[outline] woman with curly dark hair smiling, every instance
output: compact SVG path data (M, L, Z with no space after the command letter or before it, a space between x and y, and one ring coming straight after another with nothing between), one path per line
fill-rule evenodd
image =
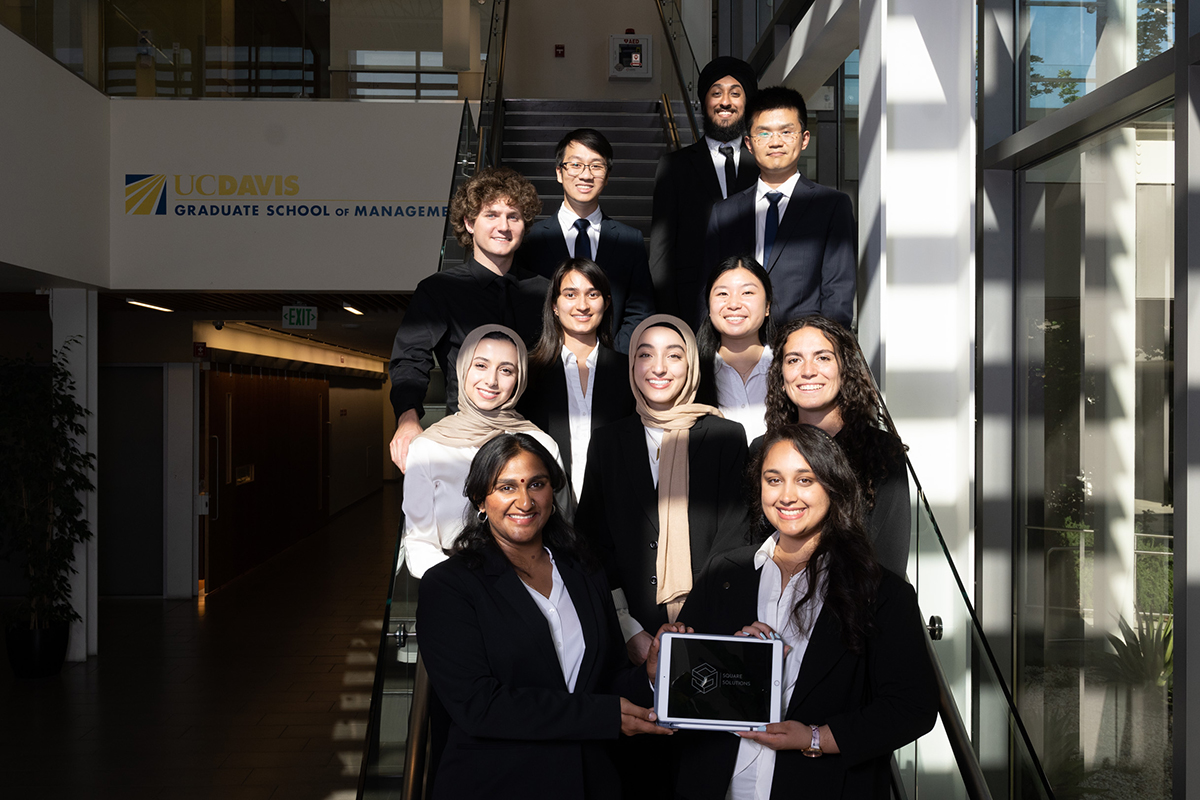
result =
M862 486L867 506L867 528L880 564L898 574L906 574L911 534L911 507L904 446L884 408L854 334L839 323L818 315L802 317L783 326L776 334L773 360L767 376L766 422L769 431L796 422L818 426L843 448Z
M767 725L765 730L740 732L740 742L722 732L683 731L672 741L679 758L674 797L690 800L757 800L804 795L826 798L889 798L890 753L933 728L939 696L913 588L876 562L864 526L862 493L846 455L823 430L812 425L788 425L770 429L748 473L758 484L761 529L771 533L764 542L714 556L696 582L678 621L700 632L782 639L789 649L784 661L782 722Z

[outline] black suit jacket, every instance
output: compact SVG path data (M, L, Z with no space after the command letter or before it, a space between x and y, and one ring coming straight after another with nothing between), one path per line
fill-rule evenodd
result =
M576 528L603 558L612 588L624 588L631 615L652 635L667 618L665 608L656 603L656 557L659 532L658 495L651 476L644 425L636 415L596 430L590 442L583 495L576 515ZM745 544L749 517L742 493L746 454L745 433L739 424L709 414L696 422L689 434L689 499L688 514L693 574L698 574L711 556Z
M646 707L653 701L645 670L629 664L609 590L602 571L587 572L560 555L555 559L581 624L586 647L574 692L568 692L547 622L509 562L497 551L487 551L481 567L471 569L459 555L429 569L420 583L417 616L421 652L437 696L450 714L451 723L434 790L438 798L620 797L619 779L609 751L621 733L620 696Z
M856 298L857 229L849 196L813 182L801 175L781 220L769 260L764 266L770 274L774 296L771 311L777 325L807 314L819 314L851 326ZM756 238L754 206L756 186L751 187L714 206L708 224L705 255L706 262L705 278L725 257L756 253ZM693 316L701 317L708 312L706 307L697 306Z
M827 604L814 624L785 718L807 724L828 725L841 753L810 760L795 750L777 751L771 798L794 797L798 786L809 796L827 798L889 798L889 762L892 751L928 732L935 722L938 706L938 690L924 637L914 589L897 576L885 569L874 607L876 630L863 655L853 653L843 646L839 622ZM700 632L731 634L757 619L757 598L760 572L753 567L754 545L715 556L699 578L678 619ZM733 773L739 741L726 733L684 731L676 734L673 743L679 756L676 798L723 798Z
M552 437L558 446L567 476L571 476L572 462L568 395L565 370L562 359L556 358L550 365L539 370L531 370L529 384L517 407L523 416ZM628 357L601 345L595 368L590 426L593 430L626 417L634 412L635 404L629 382ZM577 498L583 487L573 487Z
M631 334L639 322L654 312L653 286L650 277L644 240L640 231L604 215L602 219L596 261L609 279L612 292L612 316L614 348L620 352L627 352ZM559 223L556 210L551 216L535 223L527 233L516 255L516 262L529 271L549 278L561 263L571 257Z
M704 255L704 238L711 208L723 198L718 177L706 141L702 140L687 147L664 155L658 163L653 199L653 214L650 250L650 272L654 282L657 311L691 320L707 279ZM737 181L729 191L731 195L754 185L760 171L752 156L744 147L739 158Z

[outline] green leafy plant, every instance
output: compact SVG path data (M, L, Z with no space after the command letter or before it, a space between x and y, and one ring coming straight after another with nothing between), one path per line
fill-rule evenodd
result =
M72 607L70 579L77 545L93 536L85 518L82 494L94 488L90 478L95 458L80 447L88 411L75 400L75 385L67 365L67 354L78 339L71 339L53 354L50 364L37 364L30 358L0 360L0 490L0 558L17 559L29 584L24 601L16 611L13 619L34 629L81 619Z
M1121 637L1109 633L1107 637L1115 652L1098 654L1097 668L1101 677L1110 682L1132 685L1155 685L1161 687L1169 686L1173 677L1173 621L1163 615L1152 621L1146 615L1136 613L1137 630L1133 629L1122 615L1118 621Z

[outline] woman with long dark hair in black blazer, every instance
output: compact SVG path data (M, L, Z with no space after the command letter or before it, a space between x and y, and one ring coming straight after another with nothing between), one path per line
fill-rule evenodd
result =
M594 429L632 414L634 403L627 376L628 358L613 349L611 284L603 271L593 260L572 258L562 262L553 274L543 309L542 334L530 355L530 385L518 407L522 414L556 441L576 498L581 496L589 443Z
M433 687L452 720L433 789L435 798L618 798L622 791L609 747L623 734L667 732L654 724L647 672L628 663L605 575L593 563L554 503L554 492L565 485L565 476L545 448L528 434L503 434L484 444L473 460L464 491L477 516L455 540L452 557L428 569L420 584L417 618L421 649Z
M816 315L792 320L778 329L768 380L766 419L768 430L799 422L818 426L842 447L862 486L867 505L866 527L880 565L905 576L910 547L912 510L906 463L906 449L884 407L854 334L838 322Z
M643 663L653 639L651 632L667 621L673 622L697 574L712 554L744 544L749 516L741 487L746 456L745 434L739 424L723 419L715 407L693 402L699 379L697 347L691 331L681 319L666 315L653 315L637 326L631 339L629 378L638 413L595 431L590 447L584 489L576 516L577 527L603 556L632 661Z
M759 487L762 531L771 531L765 542L715 556L699 578L678 620L698 631L781 638L790 649L785 659L784 721L768 725L764 732L743 732L741 743L724 733L683 732L673 742L680 757L675 797L690 800L766 800L803 795L824 798L888 798L891 752L931 730L937 714L938 692L912 587L877 564L864 528L864 502L855 474L843 451L822 430L806 424L770 429L750 470Z

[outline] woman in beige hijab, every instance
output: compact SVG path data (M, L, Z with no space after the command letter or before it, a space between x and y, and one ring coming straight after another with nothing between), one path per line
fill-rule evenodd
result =
M409 449L402 508L405 520L401 547L404 562L413 576L419 579L429 567L446 559L446 553L463 527L470 506L464 495L464 487L473 457L484 443L503 433L526 432L541 442L562 466L558 449L553 439L513 410L525 389L527 380L527 351L520 337L511 329L498 325L484 325L473 330L463 341L456 366L458 386L458 412L433 424L414 439Z
M683 321L670 315L653 315L637 326L630 341L630 380L638 413L594 431L589 449L584 489L576 516L576 528L589 540L604 562L631 658L636 664L644 661L654 632L663 622L674 621L697 575L711 556L745 544L749 518L742 489L747 450L742 426L724 419L715 407L693 402L699 381L698 353L693 333Z

